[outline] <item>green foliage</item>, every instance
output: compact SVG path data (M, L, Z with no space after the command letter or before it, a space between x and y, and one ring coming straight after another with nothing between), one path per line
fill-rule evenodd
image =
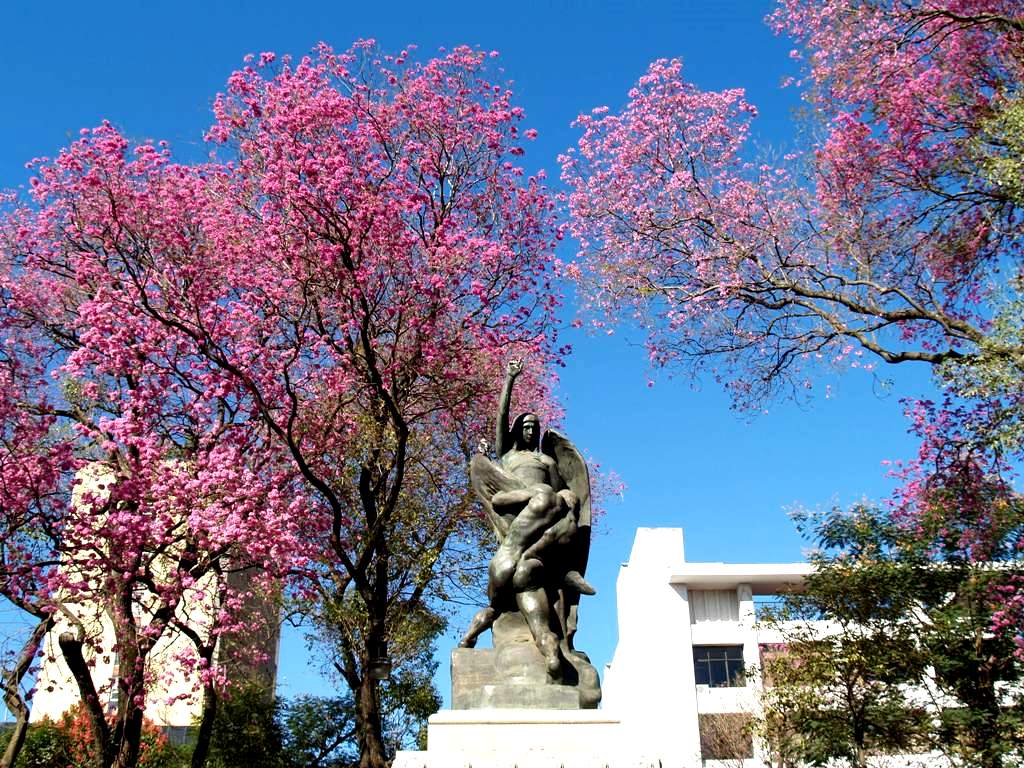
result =
M982 130L972 146L974 156L979 162L983 179L1008 199L1019 205L1024 205L1024 98L1019 96L1002 101L999 109L982 125Z
M301 695L283 704L281 711L285 750L290 765L300 768L349 768L359 763L359 757L355 725L354 700L349 694L343 697L327 698Z
M385 742L391 754L400 749L426 749L426 733L427 719L441 708L442 701L433 683L437 665L433 657L433 643L429 642L416 657L408 659L396 670L391 679L381 686L381 700L384 723Z
M306 695L283 701L271 700L265 689L251 685L234 691L221 701L216 719L207 766L211 768L350 768L359 764L359 748L357 735L354 699L350 691L339 697L318 697ZM440 699L433 686L432 677L437 665L428 657L413 664L405 664L392 679L380 684L381 709L384 714L384 736L390 755L399 749L417 745L424 748L426 718L440 707ZM166 768L162 764L151 768Z
M233 689L221 699L216 716L207 763L208 768L290 768L284 753L278 702L266 688L254 683Z
M948 361L937 368L936 373L943 386L965 400L987 402L987 411L980 411L974 421L972 439L1002 455L1019 455L1024 449L1024 409L1020 406L1024 400L1024 304L1024 280L1016 279L999 295L993 296L994 311L988 334L979 344L975 353Z
M174 746L156 728L144 730L140 751L139 768L188 768L191 764L191 754L192 750L190 745Z
M425 743L427 718L441 707L441 699L432 682L437 666L434 656L435 641L446 628L445 617L421 603L397 604L387 615L388 657L392 665L390 678L378 683L382 739L389 757L398 750L420 746ZM328 671L350 690L366 675L367 657L352 650L365 648L369 620L364 603L356 592L349 590L341 598L324 599L315 620L318 631L312 640L333 663ZM347 695L342 701L352 708L353 723L357 726L354 701Z
M17 768L70 768L73 764L71 735L62 725L49 720L29 725L23 746L16 762ZM2 747L6 747L9 734L5 734Z
M803 516L797 524L821 548L811 557L815 568L802 593L787 595L781 608L767 615L765 623L780 630L786 647L764 655L765 716L759 724L782 764L801 762L818 766L834 759L864 767L872 754L942 750L956 765L994 767L1019 765L1024 756L1024 711L1020 685L1024 680L1024 667L1014 653L1012 635L992 633L992 612L998 609L998 589L1015 567L1010 563L977 563L937 547L926 520L913 529L905 526L883 511L861 506L847 512ZM831 621L831 630L825 634L808 620ZM1018 504L1007 516L1022 516Z
M287 764L296 768L348 768L359 764L355 703L351 691L342 696L326 698L303 695L284 702L280 709L280 721ZM441 701L433 684L433 677L436 667L431 655L411 663L406 659L389 680L380 682L379 692L383 724L383 737L390 757L398 750L408 748L426 749L426 719L440 708Z
M57 722L48 719L29 725L24 743L16 761L17 768L92 768L91 747L85 727L84 714L79 710L73 710ZM189 768L191 748L171 745L156 725L148 722L144 725L140 751L139 768ZM0 735L0 750L5 748L11 734L9 730Z

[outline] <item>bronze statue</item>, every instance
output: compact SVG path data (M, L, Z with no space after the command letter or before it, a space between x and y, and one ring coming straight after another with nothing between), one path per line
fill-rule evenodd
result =
M549 682L559 682L587 658L572 647L579 595L596 593L583 577L589 552L591 516L589 477L585 462L571 442L554 430L548 430L541 440L539 418L529 411L517 417L510 428L507 423L513 384L523 368L520 360L510 362L498 407L495 452L500 463L491 462L483 453L475 455L470 464L470 479L500 544L489 565L488 605L476 614L459 646L473 648L479 635L493 624L500 613L518 610L522 614L545 661Z

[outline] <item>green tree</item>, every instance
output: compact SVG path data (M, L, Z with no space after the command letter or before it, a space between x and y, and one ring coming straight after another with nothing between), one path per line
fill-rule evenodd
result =
M351 768L359 764L359 755L354 698L349 690L344 695L335 697L298 696L281 704L280 718L287 764L292 768ZM417 664L403 663L400 670L379 687L384 723L384 738L390 759L398 749L416 746L424 750L426 718L440 707L440 699L431 681L437 665L427 653Z
M1007 199L1018 205L1024 205L1024 98L1019 95L1002 101L991 117L982 124L982 129L972 145L971 157L978 162L983 180L1002 193Z
M940 750L958 765L997 768L1019 764L1024 755L1024 716L1020 687L1024 671L1010 634L990 631L1002 588L1021 570L1020 556L1012 547L989 547L988 561L969 556L966 535L978 529L973 517L986 515L988 531L1001 530L1007 543L1017 540L1024 520L1024 505L990 479L972 479L973 498L955 484L956 472L950 472L942 486L930 490L931 507L910 526L895 513L867 506L798 517L801 532L818 547L811 559L815 567L802 592L786 595L783 605L765 619L785 637L785 648L765 655L764 715L759 728L769 739L780 765L801 762L819 766L836 759L854 767L867 766L871 754ZM956 504L956 515L943 505ZM819 620L830 622L823 633ZM988 496L976 492L989 487Z
M359 762L355 723L354 700L350 692L341 697L320 697L302 695L283 703L281 714L285 750L289 764L298 768L350 768Z
M20 768L50 768L68 766L72 765L72 749L70 733L60 725L50 720L43 721L29 725L24 736L24 742L18 755L16 765ZM4 734L4 741L8 738L9 734Z
M206 767L211 768L288 768L283 748L283 742L279 711L280 705L267 688L256 684L247 684L239 687L220 697Z
M427 718L441 707L441 699L432 681L438 664L434 660L435 642L447 626L445 617L422 603L396 603L388 614L387 632L391 640L386 649L382 648L377 659L363 658L352 650L361 646L370 621L360 596L352 589L320 600L312 616L315 632L310 633L310 641L331 664L326 671L350 691L362 676L368 674L387 675L380 681L377 692L386 757L391 760L398 749L424 747ZM334 701L336 732L347 733L348 722L340 712L355 714L353 698L348 695ZM379 667L382 662L388 665L387 671ZM376 664L378 668L374 673L369 669ZM441 584L444 580L436 579L433 584ZM408 567L401 567L401 572L408 572Z

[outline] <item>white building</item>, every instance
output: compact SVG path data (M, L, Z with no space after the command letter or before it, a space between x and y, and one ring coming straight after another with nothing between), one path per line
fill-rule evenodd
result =
M64 631L83 637L83 650L98 698L109 716L118 710L119 699L116 639L110 606L65 595L53 628L43 640L41 660L29 716L32 723L48 720L57 721L81 701L79 689L60 649L58 639ZM193 642L172 621L163 631L146 658L146 718L164 729L174 743L181 743L200 717L202 702L201 673L193 666L198 658ZM276 675L280 629L278 594L263 594L253 580L255 573L242 569L227 574L227 583L235 594L252 594L243 609L243 615L253 627L245 638L217 642L214 662L224 667L230 680L253 680L273 692ZM185 592L175 610L175 619L208 640L215 624L215 575L208 572ZM98 464L81 469L71 503L80 508L83 493L100 493L111 485L111 476ZM157 598L152 592L138 591L133 611L143 633L152 617ZM158 581L175 562L164 552L147 552L147 565ZM63 567L88 582L96 580L89 570L66 562Z
M761 681L755 676L744 676L743 671L759 666L761 645L780 642L778 635L757 627L755 602L799 585L812 568L808 563L762 564L686 563L682 528L642 528L637 531L629 561L621 566L617 584L619 640L611 663L605 668L603 709L617 713L625 730L668 764L697 765L713 756L701 753L701 727L707 732L727 714L744 720L757 710ZM762 745L750 740L748 764L762 766L770 763Z
M618 644L602 680L603 698L600 710L445 710L429 718L428 751L399 753L394 768L523 768L740 768L764 768L773 764L767 746L750 736L742 723L759 713L761 685L758 673L762 651L784 641L778 631L757 625L757 606L799 586L812 569L810 563L760 564L690 563L685 561L682 528L642 528L637 531L629 561L621 566L617 582ZM903 768L938 764L931 756L876 757L877 764ZM814 628L829 633L829 623L821 622Z
M605 670L603 710L616 715L628 743L640 744L664 766L696 767L762 768L773 765L766 743L750 736L744 724L759 714L762 683L759 671L763 654L775 652L786 642L780 629L758 624L758 604L776 602L781 593L798 589L813 567L808 563L760 564L690 563L685 561L682 528L642 528L637 531L629 561L621 566L617 582L619 639L612 661ZM936 753L911 755L875 756L873 764L895 768L917 768L949 764ZM839 630L833 623L800 621L800 625L825 635Z
M62 632L76 632L76 626L85 628L89 635L83 649L99 699L108 715L113 715L118 706L116 637L109 613L103 605L65 602L53 628L44 638L41 661L30 711L30 722L57 721L80 702L80 692L57 641ZM163 729L174 743L183 743L201 715L202 687L199 671L183 672L182 660L196 658L192 640L172 625L165 629L147 657L146 719ZM255 597L247 607L253 628L237 650L218 642L214 662L224 665L230 680L251 680L263 686L273 695L278 662L280 627L278 619L279 601L272 595L268 597ZM208 575L188 592L176 611L177 618L207 636L212 622L211 599L196 597L213 582ZM231 588L238 592L253 591L252 579L244 570L227 576ZM137 605L136 610L142 624L148 620L145 606ZM74 614L78 622L70 622L64 612Z

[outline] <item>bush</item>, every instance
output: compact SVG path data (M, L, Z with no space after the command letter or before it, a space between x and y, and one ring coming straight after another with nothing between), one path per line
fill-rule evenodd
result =
M58 723L47 719L29 725L24 743L16 762L17 768L91 768L98 763L91 759L93 748L88 728L88 720L84 708L77 706L64 715ZM187 747L177 747L171 744L158 726L149 721L144 721L138 768L189 768L191 749ZM0 737L0 750L5 748L12 732L8 729Z
M259 685L251 684L231 690L219 703L206 768L285 768L288 764L283 751L281 728L277 702L265 688Z
M29 725L23 745L16 762L17 768L78 768L74 763L72 756L72 741L70 732L61 724L47 719L40 722ZM3 748L5 748L10 735L9 731L3 738Z

